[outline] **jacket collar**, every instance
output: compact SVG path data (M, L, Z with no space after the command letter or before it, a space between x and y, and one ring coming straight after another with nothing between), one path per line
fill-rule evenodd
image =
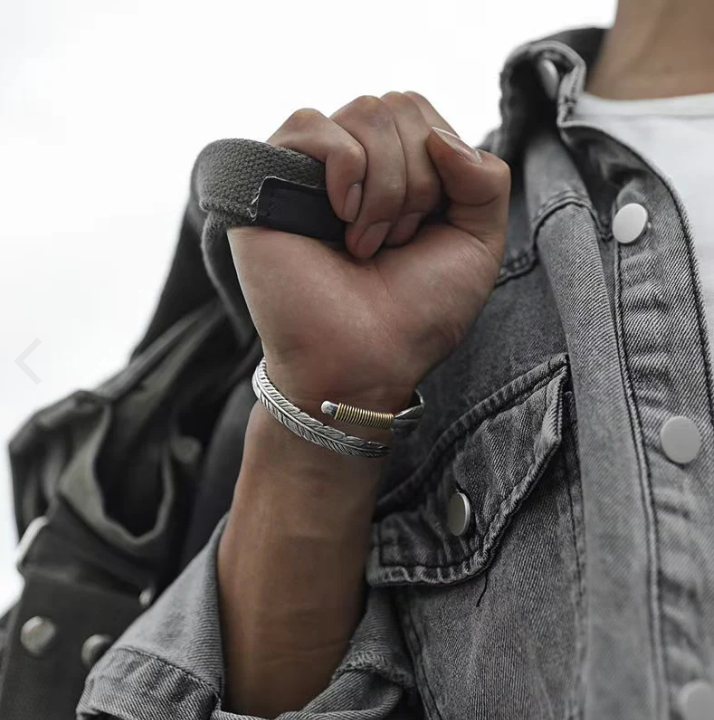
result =
M587 73L596 59L606 30L598 27L588 27L567 30L526 43L514 49L508 57L500 75L501 97L500 105L501 125L488 139L493 152L509 162L513 162L519 154L530 131L534 126L544 121L552 123L566 119L583 90Z

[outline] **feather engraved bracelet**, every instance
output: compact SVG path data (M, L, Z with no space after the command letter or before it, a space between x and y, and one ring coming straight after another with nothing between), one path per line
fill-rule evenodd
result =
M252 379L252 387L258 399L279 422L304 439L340 454L368 457L381 457L389 453L391 448L383 444L346 434L338 429L324 424L301 410L287 399L272 383L267 374L265 356L256 367ZM396 435L407 435L415 429L423 414L425 406L424 399L419 390L415 390L413 397L417 400L416 404L397 414L377 412L327 400L322 403L321 409L323 413L343 422L362 426L389 429Z

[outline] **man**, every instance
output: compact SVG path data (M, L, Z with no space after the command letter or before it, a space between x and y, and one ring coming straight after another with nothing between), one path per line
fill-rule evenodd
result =
M714 718L714 406L708 320L713 317L712 222L702 187L709 180L714 130L713 7L703 0L622 0L612 30L576 30L528 44L512 53L503 72L502 125L483 142L480 154L460 153L447 123L418 92L362 99L327 117L298 112L268 142L324 160L331 206L350 225L345 240L350 257L303 238L265 228L231 228L228 233L240 287L262 339L269 377L280 391L315 418L324 399L394 413L406 407L417 383L427 403L417 430L395 443L387 431L330 422L336 428L391 447L390 462L342 455L310 442L254 403L233 503L202 553L93 667L78 707L79 718L333 718L401 720L408 718ZM445 221L426 222L442 191L447 200ZM361 198L349 209L349 189L361 179ZM409 179L421 178L418 198Z

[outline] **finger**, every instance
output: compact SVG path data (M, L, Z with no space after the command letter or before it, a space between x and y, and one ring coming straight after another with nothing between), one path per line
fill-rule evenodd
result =
M359 211L361 201L362 187L367 169L367 156L365 150L351 134L319 111L311 108L303 108L293 113L288 119L266 142L276 147L283 147L303 153L324 163L325 169L326 188L331 205L336 215L346 222L353 222Z
M388 92L380 98L391 108L404 152L406 171L406 194L398 221L391 229L385 240L385 245L392 246L402 245L413 237L422 219L437 207L442 195L441 180L426 148L426 141L431 129L417 103L405 94L396 92Z
M434 126L444 129L454 134L458 134L454 129L438 112L427 98L420 94L414 91L405 91L403 94L411 99L419 108L426 123L430 128Z
M427 139L427 148L440 176L447 201L443 217L432 224L425 223L411 242L399 249L388 248L375 261L391 295L411 310L415 329L427 328L424 337L427 344L435 329L435 336L448 339L453 348L462 341L478 309L483 306L495 285L504 253L510 187L509 166L497 157L486 152L476 153L458 138L452 138L465 154L459 153L432 131ZM432 289L438 292L438 303L423 303L423 294Z
M445 216L450 225L463 231L500 257L502 253L508 214L510 187L510 169L505 162L493 154L483 151L474 150L458 137L447 134L444 138L434 130L427 139L427 149L440 175L443 187L448 199Z
M393 114L386 103L376 97L365 95L356 99L333 114L330 119L342 127L357 140L366 151L367 159L367 168L360 211L354 223L347 228L345 239L348 248L359 258L369 258L378 250L391 227L398 218L406 193L406 169L404 152Z

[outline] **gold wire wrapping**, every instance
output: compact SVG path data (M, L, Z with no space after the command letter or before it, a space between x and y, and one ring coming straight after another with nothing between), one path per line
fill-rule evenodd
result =
M339 403L334 418L354 425L388 429L390 429L395 416L391 413L378 412L359 408L349 405L343 403Z

